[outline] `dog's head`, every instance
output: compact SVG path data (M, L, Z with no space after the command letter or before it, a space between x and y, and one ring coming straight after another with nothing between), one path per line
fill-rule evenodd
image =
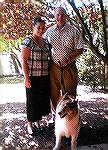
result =
M58 114L59 114L61 118L63 118L68 115L72 116L71 117L75 116L76 113L77 115L78 109L78 100L75 99L70 95L65 94L60 101L58 105Z

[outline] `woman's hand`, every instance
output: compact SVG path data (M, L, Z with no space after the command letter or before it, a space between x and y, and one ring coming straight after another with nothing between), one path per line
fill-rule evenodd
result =
M26 79L24 80L25 84L26 89L27 88L31 88L31 83L30 79Z

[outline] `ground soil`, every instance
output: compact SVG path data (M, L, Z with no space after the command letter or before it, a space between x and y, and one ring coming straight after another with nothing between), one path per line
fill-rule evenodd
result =
M54 146L55 142L54 127L54 123L49 124L49 120L53 117L50 113L49 116L43 118L41 121L42 130L37 132L32 136L28 134L27 129L26 109L25 98L25 88L23 83L21 84L9 84L0 85L1 90L0 91L2 91L0 94L2 101L0 105L0 146L2 146L3 150L51 150ZM102 92L103 93L95 93L91 92L86 88L83 86L79 86L78 89L78 100L80 107L81 125L81 129L78 138L78 146L87 145L97 144L108 143L108 100L106 99L107 96ZM70 139L63 138L62 141L62 150L69 150L70 146ZM97 149L95 146L95 149L99 150L101 149Z
M50 113L49 116L43 118L41 122L41 126L43 126L43 127L42 131L37 131L33 136L29 135L28 135L26 127L27 127L26 122L26 108L25 103L17 103L13 102L15 103L9 103L3 104L2 109L3 107L3 116L4 114L2 127L3 133L1 131L1 137L2 145L4 150L26 150L28 149L33 150L37 149L42 150L46 149L46 150L50 149L54 146L55 142L54 129L54 123L50 124L48 123L52 116ZM79 101L80 106L81 124L81 128L78 139L78 145L90 145L95 144L108 143L108 121L105 117L105 112L107 108L106 102L105 100L101 98L102 99L96 99L93 101ZM70 139L62 138L63 142L62 149L66 146L69 150L70 143ZM11 117L9 116L14 115Z

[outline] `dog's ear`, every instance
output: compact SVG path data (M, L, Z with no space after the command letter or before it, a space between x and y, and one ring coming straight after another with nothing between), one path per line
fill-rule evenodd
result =
M68 97L73 103L75 101L75 97L71 95L68 95Z
M67 91L64 95L59 98L59 102L57 106L58 108L60 106L62 102L66 99L67 95Z
M78 103L78 99L74 99L74 102Z
M61 98L65 99L69 99L73 102L77 102L78 104L78 99L77 99L73 96L72 95L68 95L68 93L67 93Z

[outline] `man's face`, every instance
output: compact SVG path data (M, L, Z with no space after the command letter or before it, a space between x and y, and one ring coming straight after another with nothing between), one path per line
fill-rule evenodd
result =
M65 10L61 8L57 8L55 11L55 17L57 25L58 26L63 26L66 22L66 20L67 16Z

